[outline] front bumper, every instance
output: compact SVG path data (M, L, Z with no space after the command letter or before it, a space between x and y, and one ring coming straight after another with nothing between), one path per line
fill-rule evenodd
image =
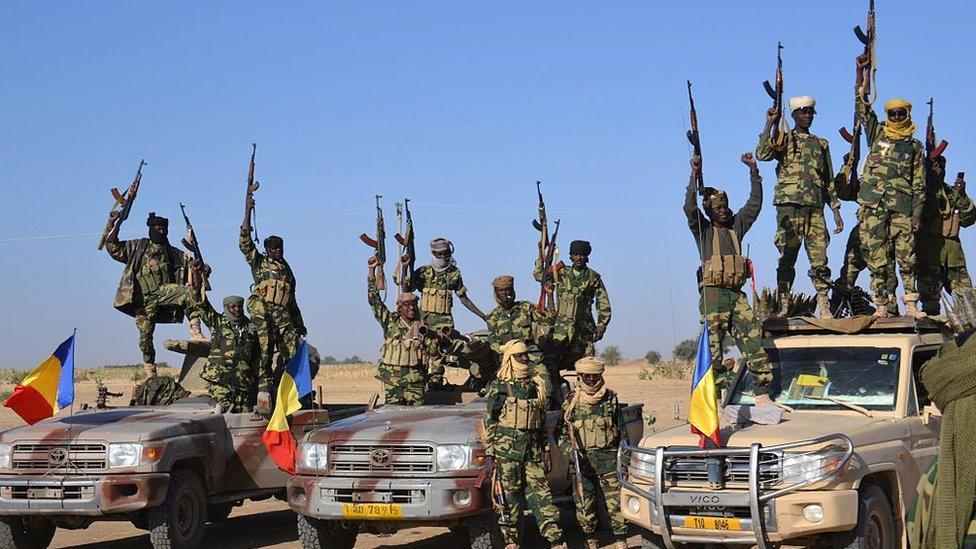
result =
M293 476L288 485L288 503L293 510L302 515L323 519L338 520L369 520L344 516L344 507L352 503L383 503L399 505L402 513L395 521L401 523L421 523L433 525L439 522L449 523L490 510L491 503L486 484L476 477L435 478L431 479L385 479L370 478Z
M169 482L169 473L145 473L141 474L119 474L98 476L22 475L0 476L0 515L73 515L96 516L129 513L160 505L165 499Z

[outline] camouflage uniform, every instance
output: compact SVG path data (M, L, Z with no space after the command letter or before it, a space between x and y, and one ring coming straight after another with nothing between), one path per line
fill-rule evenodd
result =
M454 263L439 273L430 265L426 265L414 271L405 291L421 291L420 304L421 318L426 326L435 330L445 327L455 328L452 312L453 306L452 293L462 297L467 295L467 289L464 285L459 268ZM443 384L443 378L446 366L458 367L460 365L453 355L435 349L428 362L430 383L438 385Z
M390 311L382 301L374 279L368 277L368 301L377 320L383 329L385 340L380 352L377 378L384 383L386 404L424 405L427 382L426 363L430 355L432 342L422 337L419 332L422 322L418 320L411 324L407 324L398 313Z
M259 252L251 239L249 231L242 226L239 241L239 247L251 269L253 280L251 296L246 300L246 309L256 327L261 349L261 378L276 381L277 372L273 371L272 361L276 349L279 354L280 368L297 352L299 336L307 332L297 303L295 291L296 280L287 260L277 261Z
M926 203L923 209L921 228L917 236L917 248L920 298L925 312L931 315L939 314L941 291L943 287L957 296L964 290L972 288L972 282L967 270L965 256L959 236L960 227L968 227L976 223L976 206L965 191L942 183L937 190L928 190Z
M207 382L209 395L220 404L226 413L240 413L252 411L257 402L257 392L271 392L271 379L262 376L260 367L261 353L256 326L243 314L238 319L227 313L221 314L214 310L208 299L199 305L201 318L211 331L211 348L207 361L199 376Z
M886 277L888 270L888 248L893 246L904 287L907 302L913 301L917 294L915 234L912 230L912 220L920 219L924 202L924 152L922 144L915 138L892 140L884 132L885 122L880 122L872 109L856 91L856 108L870 151L865 159L857 201L861 206L861 238L867 253L867 261L871 274L871 290L877 304L887 306L892 297L889 293Z
M535 378L508 381L494 380L489 384L486 396L488 413L485 422L489 455L493 456L507 504L504 508L498 501L494 502L501 532L506 544L517 543L519 523L524 511L523 496L538 524L540 532L550 543L557 543L562 537L562 531L559 525L559 513L553 502L547 476L550 467L545 408L545 394ZM534 403L537 415L534 428L518 428L507 426L516 414L504 412L518 404Z
M516 301L510 309L506 310L500 306L496 307L489 312L486 319L489 335L489 341L493 351L501 357L500 346L513 339L525 341L529 349L529 356L536 362L546 364L550 363L549 357L542 350L548 338L552 320L552 315L547 311L540 314L535 305L527 301Z
M825 203L829 203L831 210L840 209L839 201L830 188L833 172L827 140L808 133L803 133L793 130L786 137L785 149L777 151L767 133L761 134L756 149L756 159L763 161L777 160L777 184L774 190L774 205L776 209L777 229L774 241L780 255L777 271L777 280L779 288L787 293L795 280L795 265L801 244L805 244L811 270L819 276L810 276L814 286L819 293L826 294L829 290L830 271L827 260L827 249L830 239L823 212Z
M611 318L612 311L608 293L599 273L588 267L581 269L569 267L560 269L555 276L556 313L553 321L552 340L554 348L558 349L559 358L553 359L559 369L571 369L576 360L585 356L591 356L595 354L594 339L598 329L606 330ZM541 259L535 259L534 278L541 283L543 276L543 268ZM594 321L592 310L595 302L598 320Z
M715 227L709 219L698 209L695 179L691 177L686 192L684 210L701 256L703 264L709 267L709 280L705 280L705 274L701 266L697 272L701 291L700 310L709 328L709 340L713 364L722 364L722 343L727 334L731 334L750 371L755 379L756 394L766 393L768 384L772 379L772 370L761 344L762 336L761 327L741 288L748 276L749 267L741 252L741 240L757 219L762 205L762 180L759 171L751 171L751 190L749 199L733 217L731 228L726 229ZM732 374L724 369L720 372L713 368L717 387L722 390L729 381ZM715 277L726 281L711 280L715 261L727 266L724 273Z

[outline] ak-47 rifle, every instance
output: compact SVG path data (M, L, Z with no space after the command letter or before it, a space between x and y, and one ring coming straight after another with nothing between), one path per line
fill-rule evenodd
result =
M693 148L693 155L702 158L702 154L701 149L697 115L694 101L692 93L692 84L689 79L687 82L688 95L690 107L690 114L689 118L691 128L687 132L687 137ZM699 195L703 195L704 189L703 171L700 166L697 174L696 181L696 187Z
M943 154L948 145L948 141L942 140L937 144L937 140L934 125L934 99L930 98L928 102L929 110L926 129L925 156L927 177L930 177L931 171L931 165L934 160ZM933 187L938 183L930 180L929 185Z
M582 478L582 469L581 464L582 455L577 442L577 435L574 428L570 427L570 443L574 478L573 480L574 488L577 492L577 496L580 502L584 500L585 495Z
M198 273L192 269L190 271L191 282L190 286L194 288L199 287L201 301L205 296L207 291L211 288L205 270L206 269L202 252L196 235L186 211L185 203L180 202L180 208L186 227L186 235L181 241L184 247L193 254L194 261L199 264L202 270ZM195 276L201 276L202 280L196 285Z
M398 257L399 283L402 292L407 292L413 276L416 256L415 249L415 233L412 219L412 215L409 209L409 203L410 199L404 199L403 208L406 220L404 232L395 235L396 240L402 249L400 256ZM410 258L405 264L402 260L403 256Z
M876 50L875 46L876 32L875 4L874 0L869 0L869 6L866 23L867 29L866 33L859 25L855 26L854 31L856 37L864 46L863 54L868 56L870 62L863 70L862 88L858 91L869 105L873 104L877 96L875 83L877 66L876 61Z
M109 235L118 229L121 225L129 216L132 206L136 197L141 183L143 166L148 165L142 158L139 163L135 177L129 187L124 193L120 193L117 187L110 190L113 197L113 202L106 225L101 236L97 249L99 250L103 249Z
M773 107L779 112L776 123L773 127L770 137L774 145L781 146L785 144L789 130L789 126L784 115L783 90L784 92L783 64L781 53L783 47L780 41L777 44L777 67L775 75L775 87L767 80L763 82L763 86L766 92L773 101Z
M542 276L540 282L540 296L536 309L541 313L546 309L546 287L550 282L555 283L556 272L553 268L553 261L556 250L556 239L560 222L556 220L555 231L550 239L546 208L541 188L541 181L537 180L538 212L538 218L532 221L533 227L540 232L539 251L542 270Z
M256 143L252 143L252 153L250 159L247 179L246 194L247 199L253 199L253 193L259 188L260 184L255 178ZM258 232L256 226L256 213L253 208L251 211L251 227L255 243L259 242Z
M375 195L376 205L376 225L375 240L364 233L359 236L360 240L376 251L377 265L377 273L376 286L379 291L386 291L386 284L384 270L384 265L386 260L385 233L385 228L382 209L379 202L381 195Z

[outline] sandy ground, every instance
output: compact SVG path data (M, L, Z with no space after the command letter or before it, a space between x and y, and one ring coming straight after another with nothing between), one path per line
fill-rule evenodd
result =
M294 516L285 503L275 500L249 502L235 509L227 521L209 526L204 547L218 548L299 547ZM641 379L641 372L648 365L643 360L625 363L609 369L606 376L609 387L617 391L622 402L645 404L645 416L652 415L658 419L652 428L659 430L685 423L689 380L685 379ZM84 530L57 530L52 547L105 548L150 547L148 534L126 522L99 522ZM366 366L324 366L312 386L324 388L324 401L331 403L365 403L373 393L381 391L381 384L372 377L371 369ZM384 536L360 534L356 547L366 548L405 547L413 549L430 549L448 546L465 546L466 540L442 528L415 528ZM104 381L111 391L126 393L124 398L110 399L110 404L126 405L134 382L128 375L117 374ZM96 388L95 381L79 381L76 387L76 404L94 403ZM6 408L0 408L0 429L21 425L21 420ZM574 526L571 513L563 509L564 528L571 534ZM583 543L577 535L570 535L571 546ZM635 535L630 538L630 546L639 546L639 538ZM540 538L532 546L545 547ZM604 537L604 545L612 545L611 539ZM676 405L678 414L683 419L675 419Z

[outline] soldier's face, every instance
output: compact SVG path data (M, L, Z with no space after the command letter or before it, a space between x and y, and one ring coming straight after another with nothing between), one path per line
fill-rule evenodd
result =
M593 374L581 373L579 375L583 383L588 386L592 387L598 384L602 378L602 374Z
M716 206L709 209L710 217L713 223L721 227L726 227L731 224L732 216L732 210L726 206Z
M588 262L588 256L579 254L571 254L570 257L571 262L574 268L580 269L586 266Z
M405 321L411 322L419 318L419 312L417 306L414 302L401 303L397 308L399 314Z
M887 111L887 116L889 121L897 123L904 121L908 118L908 110L902 106L898 108L892 109Z
M529 362L529 357L527 353L518 353L513 355L513 359L522 364L528 364Z
M236 318L240 318L242 316L243 310L242 304L234 302L225 306L226 311L232 316Z
M266 246L266 251L268 256L272 259L280 262L283 258L283 245L281 246Z
M168 237L168 225L157 224L149 227L149 237L152 241L157 242L163 242L167 241Z
M796 126L805 129L810 128L814 119L816 111L813 107L803 107L793 111L792 115Z
M444 261L450 260L452 255L450 251L445 250L443 251L433 251L432 254L437 259Z
M515 292L513 288L495 288L494 293L497 303L505 308L509 308L514 304L515 298Z

